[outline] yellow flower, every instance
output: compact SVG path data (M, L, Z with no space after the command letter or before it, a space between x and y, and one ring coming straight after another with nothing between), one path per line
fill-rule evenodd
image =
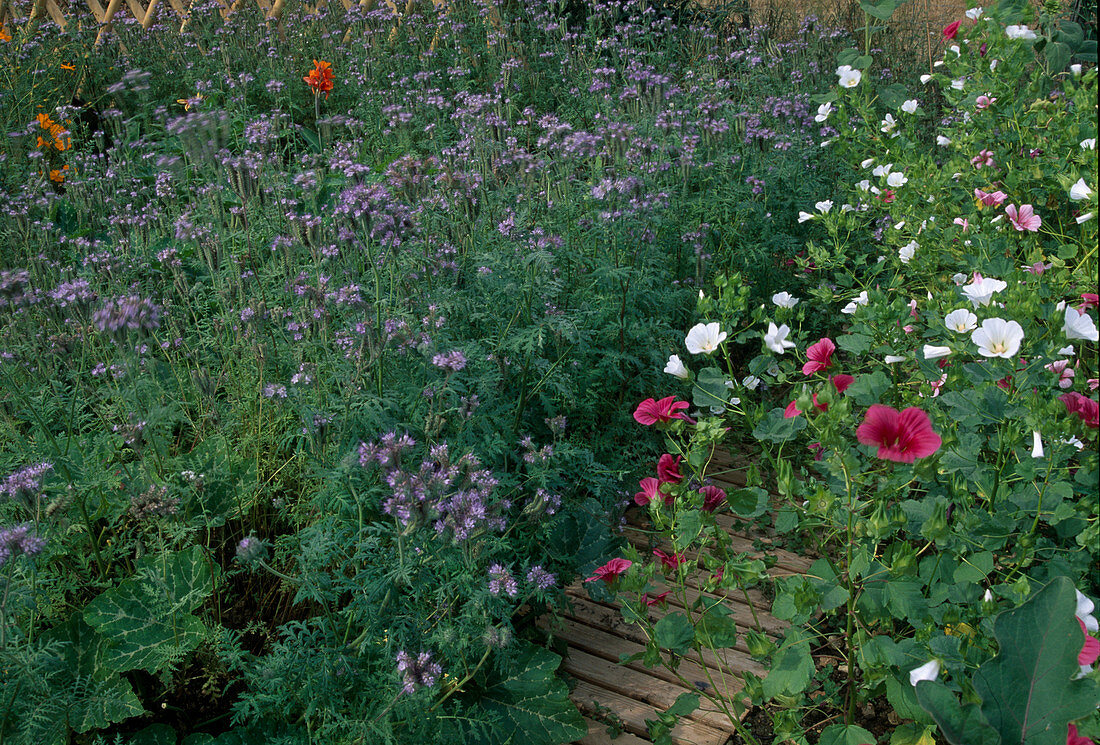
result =
M202 94L197 92L193 98L176 99L176 103L184 106L185 111L189 111L190 107L194 104L195 101L202 101L204 98Z

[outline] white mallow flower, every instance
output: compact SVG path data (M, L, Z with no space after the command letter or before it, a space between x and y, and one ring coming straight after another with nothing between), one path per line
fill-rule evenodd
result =
M945 147L951 144L952 141L947 137L942 135L937 135L936 142L938 146Z
M923 354L925 359L937 359L945 357L951 354L952 351L950 347L925 344L923 348Z
M967 333L973 331L977 326L977 316L968 309L962 308L953 311L946 316L944 320L945 326L950 330L960 333Z
M951 51L957 55L955 56L961 56L961 50L958 44L952 45L947 48Z
M1076 604L1075 615L1084 623L1086 630L1092 633L1100 632L1100 624L1095 616L1092 615L1095 609L1095 603L1090 599L1079 591L1075 590L1076 596Z
M916 113L919 105L917 99L910 99L905 101L904 101L900 108L903 112L907 113L912 114Z
M902 172L893 172L887 175L886 184L892 188L898 188L907 183L908 179Z
M1066 306L1065 311L1063 331L1068 339L1076 339L1092 341L1100 341L1100 333L1095 323L1089 315L1078 311L1073 306Z
M955 273L951 278L953 282L956 286L961 286L966 283L968 276L965 274L959 273Z
M1032 458L1044 458L1044 450L1041 438L1041 433L1036 429L1033 433L1033 446L1031 454Z
M894 364L898 363L903 362L907 359L905 356L893 355L887 355L883 358L886 364Z
M860 165L862 169L869 168L874 162L874 158L869 158L862 161Z
M853 88L859 84L861 79L861 72L853 68L849 65L843 65L838 67L835 74L839 77L839 86L846 88Z
M741 381L743 386L749 390L755 390L759 385L761 381L758 377L751 375L747 376Z
M800 299L785 291L772 295L772 301L776 306L784 308L792 308L800 302Z
M962 91L965 85L965 79L959 78L961 79L953 79L950 84L950 87L955 90Z
M821 123L827 120L833 109L831 101L819 106L815 117L815 121Z
M1076 224L1082 224L1090 220L1095 216L1093 212L1089 212L1078 216L1075 218Z
M990 304L993 294L1004 290L1007 286L1007 282L994 278L984 277L960 288L962 294L970 300L975 308L981 306L985 306Z
M846 314L854 314L858 306L867 305L869 300L867 291L862 291L858 296L841 309L841 313Z
M1020 40L1035 40L1037 36L1035 32L1025 25L1010 25L1005 28L1006 36L1011 39Z
M1082 64L1071 64L1070 67L1071 73L1076 77L1080 77L1082 73L1083 69Z
M933 76L930 74L924 74L920 76L920 81L922 84L926 84L931 81Z
M798 223L803 223L810 220L814 218L813 214L803 211L799 211L798 218Z
M896 127L897 123L891 114L887 113L880 124L880 131L884 133L892 133Z
M1075 349L1073 345L1068 345L1058 350L1058 354L1061 356L1075 356Z
M1070 189L1069 196L1072 201L1080 201L1088 199L1093 193L1093 192L1081 177L1077 182L1072 185Z
M1089 138L1082 140L1079 144L1080 148L1084 150L1095 150L1096 146L1097 138Z
M673 354L669 358L663 372L667 373L681 379L688 379L690 374L686 367L680 359L678 355Z
M844 203L840 209L842 213L846 213L851 212L856 210L855 206L848 203Z
M823 214L825 214L829 212L833 206L833 202L830 200L824 200L815 203L815 209L816 209Z
M902 263L908 264L910 260L914 257L916 249L919 248L919 244L914 240L899 249L899 258Z
M990 589L986 589L983 595L983 602L990 603L988 602L993 602L994 599Z
M869 180L864 179L856 183L856 187L860 190L865 192L869 190L871 187Z
M685 345L690 354L710 354L717 350L719 345L727 338L727 333L722 331L719 322L713 322L708 324L697 324L690 329L685 339Z
M915 687L920 681L935 681L938 677L940 669L940 663L936 658L910 672L910 684Z
M967 10L965 14L967 18L977 21L982 15L983 11L983 7L975 7Z
M789 327L785 324L778 327L773 323L769 322L768 330L764 337L765 345L772 351L777 354L783 354L785 350L796 346L795 343L790 341L786 338L790 332Z
M971 339L979 348L979 354L991 358L995 357L1010 359L1018 352L1024 336L1023 329L1017 321L1006 321L1000 318L991 318L984 321L981 326L974 330L971 335Z
M880 165L875 167L872 172L873 176L880 177L888 175L890 172L892 167L892 163Z

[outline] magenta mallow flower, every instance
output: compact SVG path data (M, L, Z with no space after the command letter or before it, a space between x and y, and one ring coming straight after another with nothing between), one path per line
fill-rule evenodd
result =
M660 456L657 467L658 478L661 483L679 483L683 477L680 471L680 465L682 460L682 456L673 456L667 453Z
M888 406L875 404L868 409L863 422L857 429L857 440L864 445L877 446L877 457L897 462L912 463L917 459L929 456L936 452L942 444L942 438L933 431L928 415L916 406L900 411Z
M973 157L970 162L977 170L987 166L990 167L995 167L995 163L992 151L983 148L978 155Z
M639 423L645 426L649 426L659 422L666 423L674 419L681 419L690 423L694 423L682 410L686 409L691 405L685 401L675 401L675 396L670 396L657 401L651 398L645 400L640 403L633 414L634 419Z
M1014 205L1010 204L1004 209L1014 227L1019 231L1038 232L1042 222L1040 217L1034 213L1033 205L1027 204L1022 205L1018 208Z
M951 40L955 38L961 25L961 19L953 22L945 27L942 31L942 35L945 40Z
M1075 414L1090 428L1100 428L1100 403L1077 392L1073 391L1057 397L1066 407L1068 413Z
M704 497L703 510L707 512L713 512L719 508L727 500L727 495L725 491L717 486L708 485L701 488L699 491Z
M831 358L836 349L834 342L828 338L822 338L816 343L810 346L806 352L808 361L803 365L802 369L803 375L810 375L816 372L823 371L832 365Z
M637 505L644 507L659 496L659 487L661 482L656 478L648 477L640 480L639 485L641 490L634 495L634 500ZM670 501L667 497L665 501Z
M993 192L986 192L976 187L974 191L975 199L979 202L981 206L999 207L1007 198L1007 194L998 190Z
M615 558L595 570L593 576L585 579L584 582L590 582L598 580L602 580L609 585L624 573L631 567L633 562L629 560L621 558Z

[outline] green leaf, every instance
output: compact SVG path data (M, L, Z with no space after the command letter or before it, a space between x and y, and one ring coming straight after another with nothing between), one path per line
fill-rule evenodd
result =
M775 655L771 668L762 682L765 699L770 700L779 695L795 695L804 691L809 684L815 669L810 651L809 640L802 631L795 627L789 627L779 650Z
M87 605L84 612L84 620L110 641L107 659L111 668L119 672L137 669L155 672L171 661L191 651L201 640L206 630L201 620L190 614L214 591L209 562L202 548L195 545L191 550L149 557L141 563L135 576L100 594Z
M1067 724L1091 713L1095 708L1098 694L1096 681L1089 679L1073 680L1079 670L1076 657L1085 640L1075 616L1076 599L1073 585L1066 577L1058 577L1018 608L999 614L994 620L993 632L999 644L999 654L982 665L974 675L974 688L982 700L982 713L1005 743L1025 742L1029 745L1064 745Z
M877 738L871 733L858 725L832 724L822 732L817 745L865 745L869 743L875 743Z
M920 704L935 720L942 734L951 745L1001 745L1001 739L998 733L988 722L976 704L961 705L955 695L941 683L937 681L919 681L916 687L916 697ZM1060 745L1064 745L1065 736L1063 733Z
M885 87L879 91L879 96L885 106L891 109L899 109L903 102L909 98L908 91L903 84L895 83Z
M676 551L684 551L697 538L702 529L702 520L701 513L697 510L687 510L677 514L674 532L674 543Z
M697 639L702 645L712 649L732 648L735 644L737 639L737 628L730 611L725 605L717 604L704 611L696 626L695 633Z
M499 719L498 725L486 731L493 736L485 745L507 745L511 743L522 742L534 745L556 745L583 737L587 731L583 718L569 699L567 685L553 674L562 660L550 651L529 643L526 648L514 659L502 678L491 683L474 706Z
M664 615L654 626L655 640L658 646L680 655L686 654L691 648L691 644L694 639L695 633L690 621L681 611Z
M709 367L700 370L696 377L696 382L693 388L693 404L698 407L712 407L725 406L729 399L730 390L726 385L729 376L717 368Z
M669 715L680 717L689 715L699 707L700 699L697 694L685 692L679 695L674 703L665 713Z
M904 719L911 719L926 724L932 724L934 720L930 716L919 704L914 688L907 679L903 680L897 677L891 676L886 679L886 693L888 702L897 714Z
M897 7L895 0L884 0L877 5L874 5L866 0L861 0L860 7L869 15L880 20L885 21L890 19Z
M1044 52L1048 65L1048 73L1055 74L1064 70L1070 62L1071 52L1070 47L1066 44L1062 42L1052 42L1045 47Z
M837 346L841 349L855 355L861 355L870 350L872 343L872 338L866 335L857 333L849 333L837 337L835 341Z
M844 395L852 399L858 406L869 406L879 402L882 394L891 388L892 384L888 377L879 369L872 373L857 376L855 381L846 390Z
M769 493L761 487L747 487L728 493L727 502L734 513L740 517L748 519L758 517L766 512L769 504Z
M779 444L791 439L807 426L806 418L802 416L790 418L785 418L783 409L777 408L768 412L753 431L753 436L758 440L771 442Z

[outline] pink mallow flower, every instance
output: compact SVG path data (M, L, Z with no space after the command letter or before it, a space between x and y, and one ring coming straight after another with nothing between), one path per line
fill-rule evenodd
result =
M1046 365L1044 368L1058 376L1058 384L1060 388L1067 389L1072 387L1075 374L1074 368L1069 365L1069 360L1061 359Z
M832 365L831 358L836 349L834 342L828 338L822 338L816 343L810 346L806 352L808 360L802 367L802 371L804 375L810 375L816 372L823 371Z
M987 166L991 168L995 167L995 163L992 151L983 148L978 155L973 157L970 162L977 169Z
M1032 232L1037 232L1042 224L1041 218L1035 213L1032 205L1028 204L1021 205L1018 209L1015 205L1010 204L1004 209L1010 221L1017 230L1021 232L1027 231Z
M998 190L990 193L984 191L976 188L974 191L975 198L982 207L999 207L1007 198L1007 194Z
M984 95L978 95L975 102L977 110L987 109L987 108L997 101L997 98Z
M653 549L653 555L657 557L668 571L675 571L685 560L685 555L681 553L668 554L659 549Z
M621 558L616 558L611 560L606 564L596 569L591 577L585 579L584 582L590 582L598 580L603 580L606 584L610 585L631 567L633 562L629 560Z
M634 500L637 505L644 506L648 505L650 501L656 499L659 495L659 491L660 481L656 478L648 477L640 480L639 485L642 490L634 495Z
M917 459L929 456L936 452L942 444L942 438L933 431L928 415L916 406L900 411L888 406L875 404L868 409L863 422L857 429L857 440L864 445L878 446L877 457L897 462L912 463Z
M681 456L673 456L667 453L660 456L657 467L658 478L661 483L679 483L683 477L680 471L680 465L682 460Z
M942 31L942 35L945 40L951 40L955 38L961 25L961 19L953 22L945 27Z
M1075 618L1081 627L1082 632L1085 636L1084 644L1078 655L1077 661L1079 666L1090 666L1094 664L1100 656L1100 640L1089 635L1085 623L1079 618Z
M1073 391L1057 397L1066 407L1068 413L1075 414L1090 428L1100 428L1100 403L1077 392Z
M666 423L674 419L681 419L690 423L694 423L682 410L689 408L690 404L685 401L675 401L675 396L670 396L657 401L651 398L645 400L640 403L633 414L634 419L639 423L645 426L650 426L659 422Z
M1090 309L1100 307L1100 296L1096 293L1086 293L1081 293L1082 303L1077 308L1080 314Z
M699 491L704 497L703 510L707 512L713 512L726 501L727 495L725 491L717 486L708 485L701 488Z

